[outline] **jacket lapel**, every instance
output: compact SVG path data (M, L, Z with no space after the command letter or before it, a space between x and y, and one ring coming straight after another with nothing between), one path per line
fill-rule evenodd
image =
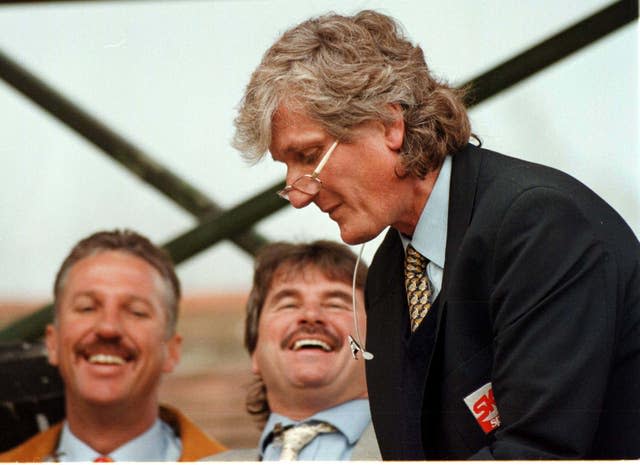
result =
M482 159L481 152L477 150L475 146L468 144L465 148L452 157L452 169L449 200L449 207L447 233L447 240L445 256L445 265L442 290L443 304L446 299L449 281L459 248L471 220Z

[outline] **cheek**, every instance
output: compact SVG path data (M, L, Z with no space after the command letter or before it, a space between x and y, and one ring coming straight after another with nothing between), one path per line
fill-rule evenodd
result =
M58 332L57 341L57 350L61 357L70 354L73 350L75 346L81 339L84 332L81 327L75 327L68 325L63 329Z
M163 362L170 358L171 353L169 343L164 332L154 328L154 330L145 332L141 331L137 333L130 333L129 339L137 346L139 350L147 352Z
M342 314L339 318L334 319L336 330L343 334L348 334L354 332L354 323L353 314L350 310L347 315L347 313ZM359 323L362 323L362 316L359 312L358 317Z
M276 317L271 318L263 316L260 320L258 328L258 336L255 349L251 357L253 373L260 374L262 370L259 368L274 359L274 354L280 350L280 345L287 333L288 323L288 319L284 318Z
M279 344L282 339L286 334L287 330L294 320L284 315L268 315L268 316L261 318L258 329L258 344L262 344L267 346L277 344Z

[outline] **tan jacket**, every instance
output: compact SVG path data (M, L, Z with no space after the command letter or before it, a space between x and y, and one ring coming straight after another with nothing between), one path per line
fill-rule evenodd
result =
M209 437L183 414L176 409L166 406L160 406L160 418L173 428L182 441L182 454L179 461L196 461L202 458L225 450L224 446ZM56 450L61 432L63 423L61 422L34 436L18 446L6 452L0 454L0 462L40 462L50 457Z

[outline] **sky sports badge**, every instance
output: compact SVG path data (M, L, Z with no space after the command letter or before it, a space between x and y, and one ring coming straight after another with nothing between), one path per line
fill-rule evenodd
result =
M464 398L464 401L476 419L476 420L486 435L495 429L500 426L500 418L494 396L491 381Z

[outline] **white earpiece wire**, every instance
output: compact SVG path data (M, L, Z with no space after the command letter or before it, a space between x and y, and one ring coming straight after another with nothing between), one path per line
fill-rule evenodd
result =
M364 360L369 360L373 359L373 354L367 352L364 343L361 343L362 340L360 336L356 305L357 305L356 292L356 280L358 268L363 252L365 245L364 242L361 246L354 269L352 284L352 306L356 338L350 335L349 336L349 341L354 359L357 359L357 353L362 352Z

